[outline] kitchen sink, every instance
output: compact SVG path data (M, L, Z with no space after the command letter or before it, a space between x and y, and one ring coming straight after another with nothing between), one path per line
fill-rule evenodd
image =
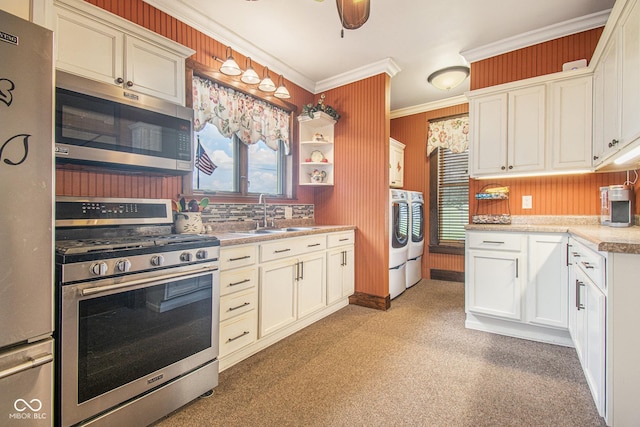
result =
M317 229L317 227L288 227L286 228L264 228L252 230L240 231L233 231L233 233L238 234L274 234L291 232L300 231L305 231Z

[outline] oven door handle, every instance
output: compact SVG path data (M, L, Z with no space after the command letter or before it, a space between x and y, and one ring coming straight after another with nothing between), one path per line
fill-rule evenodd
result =
M190 274L186 274L183 272L164 275L160 277L147 278L129 281L112 285L100 286L82 289L80 292L82 296L87 296L109 291L137 286L160 281L165 281L175 279L175 278L188 279L201 275L203 271L213 271L217 270L217 266L205 266L202 270Z

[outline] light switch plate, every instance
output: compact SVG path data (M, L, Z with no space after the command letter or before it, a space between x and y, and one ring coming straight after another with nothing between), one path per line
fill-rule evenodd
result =
M532 209L532 196L530 195L523 195L522 198L522 209Z

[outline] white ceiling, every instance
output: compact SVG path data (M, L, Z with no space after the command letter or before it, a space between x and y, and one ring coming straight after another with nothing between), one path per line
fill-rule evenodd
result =
M371 0L370 19L358 30L344 30L344 38L340 37L341 27L335 2L331 0L144 0L218 40L308 90L317 93L352 75L358 75L375 65L400 69L391 80L391 110L403 109L460 95L469 89L469 80L459 87L448 92L435 89L426 83L427 76L434 71L447 66L468 64L460 52L474 50L545 27L554 26L556 33L566 22L610 9L616 0ZM591 22L599 20L601 26L608 14L600 12Z

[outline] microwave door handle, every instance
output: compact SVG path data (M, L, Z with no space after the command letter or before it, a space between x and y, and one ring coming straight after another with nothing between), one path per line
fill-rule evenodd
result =
M0 371L0 379L2 379L19 373L25 371L29 370L53 361L53 354L45 354L37 357L31 358L27 361L8 368Z
M109 291L133 287L155 282L162 282L176 278L187 279L196 277L204 271L210 270L211 271L217 270L217 266L206 266L201 270L192 274L178 273L169 274L159 277L155 277L128 281L124 283L120 283L111 285L100 286L82 289L80 292L82 296L87 296Z

